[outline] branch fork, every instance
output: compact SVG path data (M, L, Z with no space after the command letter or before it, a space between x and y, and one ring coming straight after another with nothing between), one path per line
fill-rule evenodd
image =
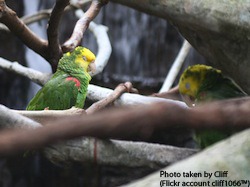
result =
M64 52L72 51L76 47L80 44L84 33L88 27L90 22L94 19L99 12L102 7L109 1L107 0L93 0L90 7L84 16L79 20L75 26L74 32L68 41L63 44L63 51L59 41L58 30L59 24L65 8L69 5L69 0L57 0L55 5L52 11L49 22L47 32L48 37L48 41L42 39L35 35L24 23L21 19L17 17L16 13L7 6L4 0L0 0L0 21L4 24L26 45L47 60L51 65L54 73L55 72L59 60Z

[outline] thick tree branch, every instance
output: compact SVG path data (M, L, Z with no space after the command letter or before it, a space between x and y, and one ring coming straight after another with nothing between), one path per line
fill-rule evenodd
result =
M82 136L91 136L100 138L129 139L145 140L150 138L154 132L161 132L170 128L184 128L207 129L213 128L220 129L237 129L248 128L250 125L250 120L248 116L250 112L249 103L250 105L250 100L248 96L247 98L230 100L207 104L193 109L185 109L174 104L166 103L157 103L146 106L145 105L131 108L133 107L128 108L107 110L93 115L75 117L63 119L53 122L48 123L42 128L31 130L22 130L7 132L2 131L0 134L0 154L8 154L44 146L60 140L76 138Z
M198 150L193 149L181 148L170 146L149 143L139 142L122 141L114 140L103 140L92 138L87 138L85 137L80 139L67 141L68 142L62 142L58 144L46 147L45 152L48 159L57 165L61 165L65 166L69 165L73 162L86 163L93 163L104 166L115 166L135 168L142 167L146 169L150 168L153 169L158 169L161 167L166 166L183 159L198 152Z
M82 39L84 33L87 29L89 25L89 24L96 16L104 5L108 3L108 0L93 0L89 8L82 18L78 20L75 26L74 30L70 39L65 42L62 47L64 53L65 52L72 51L75 47L79 45Z
M46 123L49 121L57 120L63 118L63 117L67 117L81 115L85 115L86 113L84 109L74 108L74 107L67 110L44 110L36 111L18 110L9 110L11 111L21 115L29 118L40 123Z
M249 0L233 1L203 0L204 1L196 0L156 0L152 1L146 0L112 0L113 2L122 4L167 20L179 29L178 30L198 52L204 56L212 65L221 70L236 81L236 83L240 85L246 93L250 94L250 81L245 77L249 77L250 62L250 55L249 51L250 47L249 37L250 33L250 21L249 23L250 16L249 12L250 6Z
M47 45L48 47L47 41L41 39L34 34L17 16L16 13L12 10L6 5L4 0L0 0L0 22L4 23L23 43L46 59L47 59Z
M38 123L32 120L31 119L21 115L15 112L14 112L6 107L2 105L0 105L0 128L32 128L32 129L36 128L41 127L41 124Z
M49 61L52 67L53 72L55 72L57 67L58 62L62 55L62 52L59 40L58 32L59 24L65 8L68 4L69 6L69 0L57 0L55 5L52 11L48 24L47 34L48 36L48 48L50 52L49 55L50 53Z
M197 150L188 149L162 145L137 142L131 142L111 140L98 140L94 138L88 138L84 137L76 140L66 141L55 144L45 148L45 152L48 159L58 165L68 165L72 162L88 163L93 162L101 165L135 167L140 167L157 169L160 167L165 166L189 156L197 152ZM62 118L62 115L70 116L71 115L76 115L76 111L80 115L82 114L82 110L78 109L72 109L63 111L20 111L10 110L4 106L0 105L0 117L1 121L0 128L19 128L32 129L42 127L39 123L33 121L16 113L20 113L20 114L34 117L37 112L41 113L37 116L40 118L42 113L48 117L47 113L52 114L56 114L56 116Z

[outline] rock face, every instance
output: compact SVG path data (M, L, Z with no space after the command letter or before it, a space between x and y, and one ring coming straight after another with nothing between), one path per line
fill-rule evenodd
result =
M111 0L114 2L120 3L131 7L165 19L167 20L177 27L181 34L192 44L194 48L208 60L211 64L220 69L226 74L233 78L249 95L250 93L250 82L249 78L250 64L250 10L250 0L244 0L240 1L236 0L225 1L207 0L199 1L201 0L153 0L155 1L141 0L137 1L131 0Z

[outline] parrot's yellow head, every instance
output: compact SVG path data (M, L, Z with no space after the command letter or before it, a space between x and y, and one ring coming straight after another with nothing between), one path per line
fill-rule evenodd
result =
M71 56L71 55L75 56L75 63L81 66L84 70L84 71L89 73L90 72L94 73L95 71L95 61L96 57L95 56L89 49L79 46L71 53L70 52L66 53L67 56Z
M205 80L207 73L211 71L218 73L221 73L221 71L210 66L203 65L197 64L198 65L189 66L183 73L180 78L179 83L179 90L180 94L184 95L185 94L194 99L196 98L198 92L202 85L204 80Z
M88 73L94 73L95 71L95 55L88 49L80 46L76 48L75 47L74 51L65 53L61 59L60 59L58 67L64 71L71 72L80 73L82 72L87 74Z

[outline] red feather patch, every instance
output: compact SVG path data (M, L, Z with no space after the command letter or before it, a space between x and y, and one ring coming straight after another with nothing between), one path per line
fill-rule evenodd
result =
M75 85L78 89L79 92L80 88L80 81L76 78L72 78L74 77L70 76L65 79L67 80L73 80L73 82L77 83Z

